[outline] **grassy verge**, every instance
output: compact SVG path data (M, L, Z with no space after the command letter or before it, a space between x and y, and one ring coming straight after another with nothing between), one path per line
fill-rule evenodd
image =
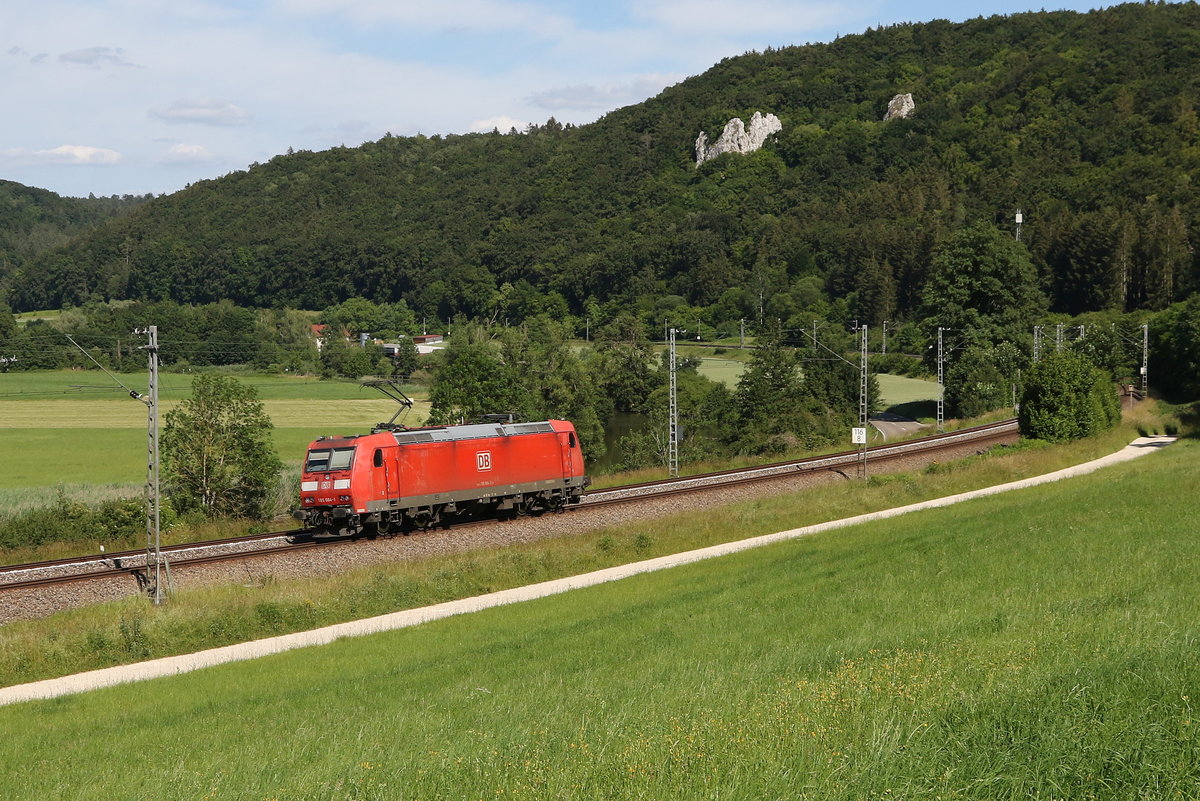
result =
M1159 454L1082 479L772 547L527 604L170 679L1 710L0 784L8 798L586 798L1190 798L1200 784L1200 744L1192 694L1200 681L1198 608L1192 568L1200 557L1193 520L1198 444L1187 441ZM727 514L675 521L640 532L615 532L586 544L596 556L649 540L651 550L689 526L749 533L806 515L804 507L782 499L730 508ZM539 573L536 551L517 549L441 563L441 580L477 588L495 583L478 572L487 563ZM158 619L129 613L117 638L148 651ZM1036 453L1026 451L957 471L957 484L980 469L1013 471ZM880 486L824 501L862 507ZM251 608L261 620L287 615L260 597ZM895 494L921 495L927 480L915 476ZM397 590L405 580L386 575L368 582ZM313 621L327 601L310 596Z
M1138 434L1127 427L1097 438L1053 448L1035 444L999 449L993 455L937 465L923 472L872 477L866 484L846 483L727 507L719 514L686 515L535 544L370 569L329 580L276 581L270 576L258 576L254 586L221 587L178 593L167 609L149 610L140 598L63 613L45 620L13 623L0 628L0 686L221 645L468 596L603 567L942 496L1055 470L1117 450ZM135 624L139 635L131 641L125 633ZM205 530L200 535L220 536L221 532Z

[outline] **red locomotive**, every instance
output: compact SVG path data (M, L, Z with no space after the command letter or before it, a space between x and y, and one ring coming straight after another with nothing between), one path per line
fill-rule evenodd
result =
M353 535L435 526L449 516L494 514L502 511L516 514L560 509L579 501L589 481L584 474L582 454L573 424L565 420L525 423L492 423L379 431L363 435L317 439L309 445L301 481L300 508L295 514L309 530Z

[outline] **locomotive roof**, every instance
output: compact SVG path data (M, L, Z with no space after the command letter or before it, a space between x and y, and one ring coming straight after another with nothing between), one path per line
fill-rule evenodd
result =
M530 423L498 424L484 424L451 426L440 428L392 432L399 445L430 442L439 442L526 435L540 433L553 433L554 429L550 422L535 422Z

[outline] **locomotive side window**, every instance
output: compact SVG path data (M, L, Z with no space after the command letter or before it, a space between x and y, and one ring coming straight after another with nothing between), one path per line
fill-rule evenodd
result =
M354 448L337 448L333 449L310 450L308 454L304 470L308 472L326 472L349 469L353 461Z
M375 467L379 467L383 466L383 454L382 449L375 449L373 457L373 463Z
M576 448L576 439L575 435L572 431L569 435L569 448Z

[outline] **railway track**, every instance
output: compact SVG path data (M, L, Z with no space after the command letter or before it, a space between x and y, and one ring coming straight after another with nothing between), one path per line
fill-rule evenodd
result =
M571 512L657 499L685 493L696 493L753 483L790 478L806 473L834 472L849 478L859 463L860 453L856 450L815 457L596 490L588 493L580 504L569 508ZM55 586L88 582L119 582L141 588L147 586L147 551L141 550L109 553L0 567L0 595ZM360 542L341 538L293 539L299 531L279 531L225 539L170 546L160 549L170 569L176 571L223 562L323 548L342 547ZM966 444L984 446L1016 436L1016 420L1008 420L899 443L876 446L867 450L867 469L917 455L962 448ZM455 528L494 525L494 519L461 523Z

